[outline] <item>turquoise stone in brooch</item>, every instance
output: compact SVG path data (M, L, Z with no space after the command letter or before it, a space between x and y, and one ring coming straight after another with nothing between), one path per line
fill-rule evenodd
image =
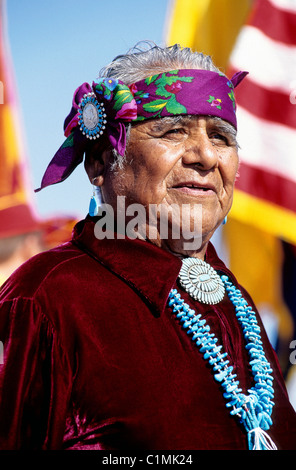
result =
M99 103L96 99L94 93L85 94L79 105L78 117L78 121L81 131L87 138L91 139L95 139L99 137L103 134L105 128L105 124L107 123L106 119L105 109L102 103Z

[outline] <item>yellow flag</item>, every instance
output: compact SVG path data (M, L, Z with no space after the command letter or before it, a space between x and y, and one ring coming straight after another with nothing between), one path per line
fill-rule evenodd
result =
M6 25L5 3L4 0L0 0L0 81L1 85L0 108L0 129L1 139L0 144L1 148L0 157L0 210L16 204L23 203L28 200L28 178L24 148L21 132L20 119L15 80L13 70Z
M229 218L227 223L223 228L223 234L228 253L228 263L241 285L243 285L252 296L266 327L268 334L273 346L277 348L279 360L283 370L286 370L289 363L289 345L293 337L294 328L292 315L288 307L284 301L282 288L284 256L282 246L282 241L265 231L244 223L233 218Z
M252 1L250 0L175 0L171 2L166 29L166 44L171 45L178 43L182 46L192 48L192 49L212 56L214 63L222 69L226 69L229 56L238 33L248 14Z
M6 4L4 0L0 0L0 133L1 137L0 142L0 238L5 238L34 230L38 228L38 223L35 208L33 202L33 192L30 186L29 172L21 123L20 111L14 74L7 33Z

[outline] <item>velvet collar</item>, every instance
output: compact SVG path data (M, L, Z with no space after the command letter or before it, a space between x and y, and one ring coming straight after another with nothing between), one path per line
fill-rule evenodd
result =
M87 216L87 218L81 221L74 227L72 241L77 246L105 267L123 280L139 293L143 300L149 304L158 314L162 313L165 307L169 293L175 284L177 278L181 267L181 260L177 257L166 251L146 241L136 239L132 240L128 238L120 239L108 239L98 240L94 235L94 229L97 218ZM218 257L212 244L209 243L206 254L206 260L216 270L222 271L233 279L233 276L223 263Z

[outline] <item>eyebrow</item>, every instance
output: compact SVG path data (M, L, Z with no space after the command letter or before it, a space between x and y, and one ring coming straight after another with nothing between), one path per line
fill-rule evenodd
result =
M162 127L162 125L173 125L179 123L183 124L187 124L192 118L198 116L192 115L179 115L175 116L170 116L164 117L157 119L155 119L154 123L156 127ZM210 116L204 116L215 122L216 125L223 131L233 135L234 136L236 136L236 130L231 124L219 117L208 115Z
M179 115L175 116L169 116L154 120L153 130L157 131L161 131L164 127L172 125L181 124L185 125L196 115ZM209 114L208 118L213 121L213 123L217 126L217 130L218 130L230 136L236 141L237 133L236 129L232 125L226 121L219 117L211 116Z
M219 117L211 117L218 129L227 134L229 134L234 138L236 139L237 133L236 129L229 123L221 118Z
M219 117L212 117L213 120L218 131L219 131L225 135L232 139L233 143L232 145L235 145L237 150L239 149L239 145L237 139L237 130L231 124Z
M180 123L185 125L186 124L190 121L190 116L188 115L178 115L176 116L170 116L164 117L157 119L154 120L153 125L153 130L157 131L161 131L164 127L168 126L172 126L177 124Z

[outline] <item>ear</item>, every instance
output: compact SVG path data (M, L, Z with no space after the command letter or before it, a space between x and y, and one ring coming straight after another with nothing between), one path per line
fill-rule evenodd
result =
M102 153L96 152L94 147L92 151L86 154L84 166L89 178L90 182L96 186L100 187L104 184L105 176L112 153L111 150L104 150Z

